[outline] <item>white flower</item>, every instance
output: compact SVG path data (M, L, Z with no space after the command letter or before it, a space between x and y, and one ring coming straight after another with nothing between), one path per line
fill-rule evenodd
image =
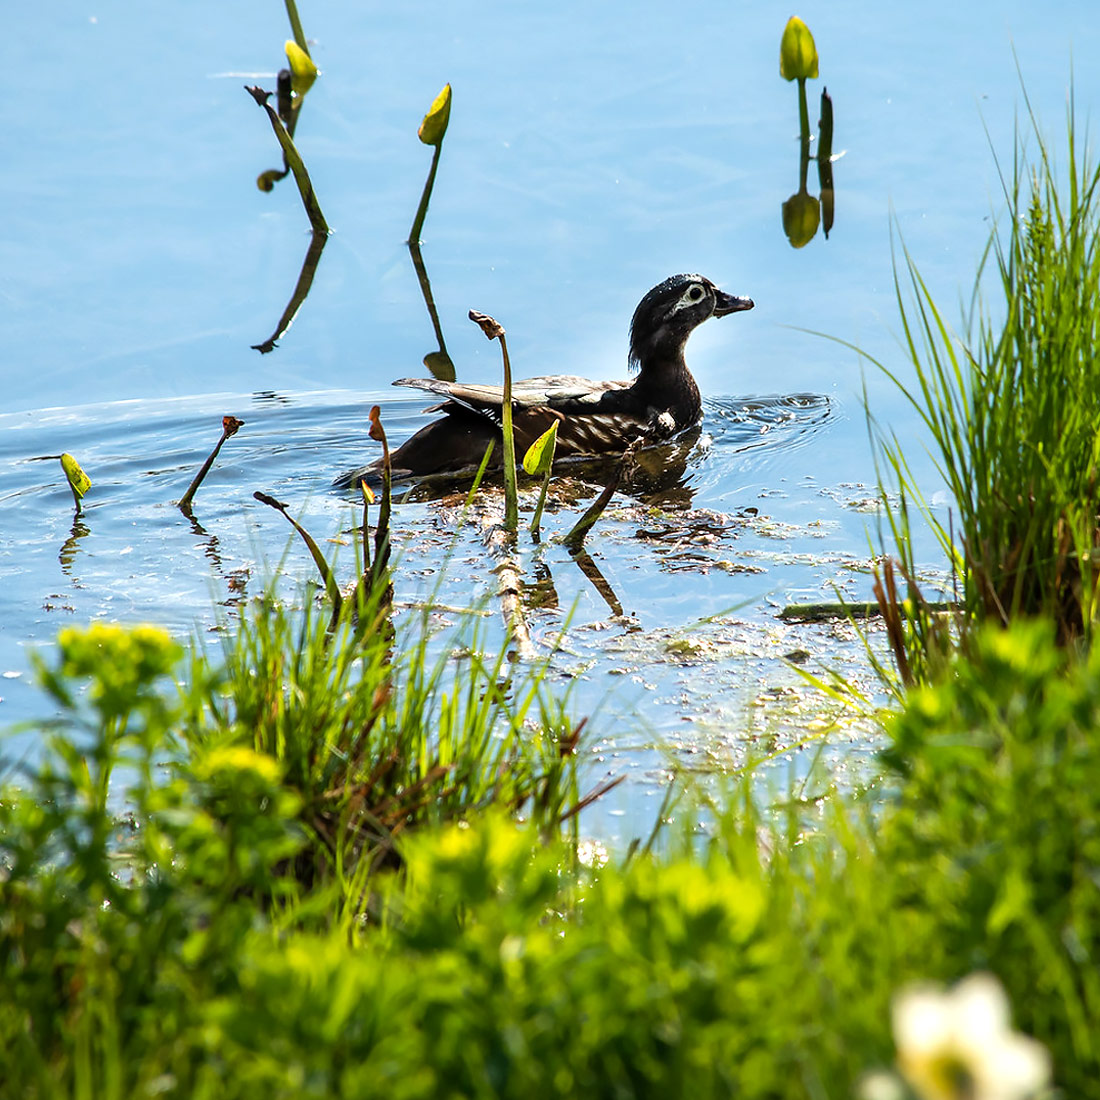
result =
M874 1071L864 1075L858 1084L857 1094L861 1100L905 1100L908 1094L901 1082L894 1074L883 1071Z
M893 1004L893 1027L900 1071L922 1100L1025 1100L1049 1083L1050 1075L1049 1053L1038 1041L1011 1030L1008 1001L997 979L988 974L974 974L946 992L934 987L916 987L898 994Z

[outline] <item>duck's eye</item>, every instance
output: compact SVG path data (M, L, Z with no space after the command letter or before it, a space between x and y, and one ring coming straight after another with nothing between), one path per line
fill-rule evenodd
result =
M669 311L669 317L682 310L692 309L707 297L707 285L700 283L692 283L683 291L678 299Z

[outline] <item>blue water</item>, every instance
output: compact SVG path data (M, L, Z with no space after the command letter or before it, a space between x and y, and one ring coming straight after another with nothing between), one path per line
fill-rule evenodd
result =
M1002 198L993 151L1010 167L1014 127L1025 109L1017 65L1048 138L1060 149L1072 57L1081 124L1100 101L1100 74L1086 62L1100 47L1100 24L1081 3L929 3L909 9L866 2L803 4L821 56L821 78L809 85L812 124L823 85L835 103L835 226L796 251L784 237L780 205L798 188L797 91L778 76L778 41L789 11L771 5L561 4L539 9L509 4L309 5L300 10L321 74L302 108L296 138L333 231L299 315L270 355L255 352L285 309L309 243L308 224L290 178L263 195L254 179L280 161L268 122L242 85L273 87L289 25L277 0L173 6L106 3L21 5L6 13L0 56L8 87L0 262L0 724L42 713L28 673L28 648L47 648L60 625L96 617L152 620L199 633L282 561L288 587L311 571L281 518L251 499L255 488L279 495L324 538L355 522L351 501L327 488L334 475L372 456L364 414L377 399L395 441L423 423L421 398L389 389L391 378L418 374L438 345L405 243L431 156L415 129L444 81L454 85L454 106L422 247L447 348L463 380L496 381L499 353L465 317L471 307L491 312L506 326L515 372L624 377L627 323L640 296L669 272L698 271L757 302L755 311L705 325L692 337L688 358L709 404L704 445L689 464L689 496L700 522L664 534L628 499L590 541L624 615L556 548L530 549L530 568L551 571L558 608L535 615L535 634L551 637L570 612L579 708L621 714L608 728L633 731L611 747L654 776L677 754L740 761L755 716L779 742L797 740L799 722L760 717L783 692L803 690L781 657L798 646L863 676L858 642L776 625L774 611L785 601L867 595L867 501L875 477L862 406L863 386L876 416L905 440L930 494L938 489L911 412L889 383L833 337L859 345L902 372L890 251L903 240L949 313L969 285ZM425 500L400 509L408 560L397 591L415 601L433 561L415 559L446 512ZM246 420L199 494L194 526L173 507L217 437L223 413ZM492 581L471 533L448 599L480 599ZM94 482L78 524L57 461L33 461L66 450L78 455ZM696 663L660 657L667 642L695 629L713 646ZM698 621L735 607L721 628Z

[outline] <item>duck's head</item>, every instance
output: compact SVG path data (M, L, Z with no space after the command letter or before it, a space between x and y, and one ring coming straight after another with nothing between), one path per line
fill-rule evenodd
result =
M644 369L650 363L683 362L683 349L689 334L700 324L712 316L720 316L754 308L752 299L727 294L705 277L695 274L679 274L669 277L647 293L636 308L631 324L629 362L632 369Z

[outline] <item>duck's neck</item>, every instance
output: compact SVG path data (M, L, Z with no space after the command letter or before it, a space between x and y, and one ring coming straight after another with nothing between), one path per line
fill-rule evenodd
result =
M701 414L701 400L699 390L685 362L682 348L672 354L651 356L643 363L633 388L637 395L647 406L657 410L670 412L676 421L677 429L683 429L697 422Z

